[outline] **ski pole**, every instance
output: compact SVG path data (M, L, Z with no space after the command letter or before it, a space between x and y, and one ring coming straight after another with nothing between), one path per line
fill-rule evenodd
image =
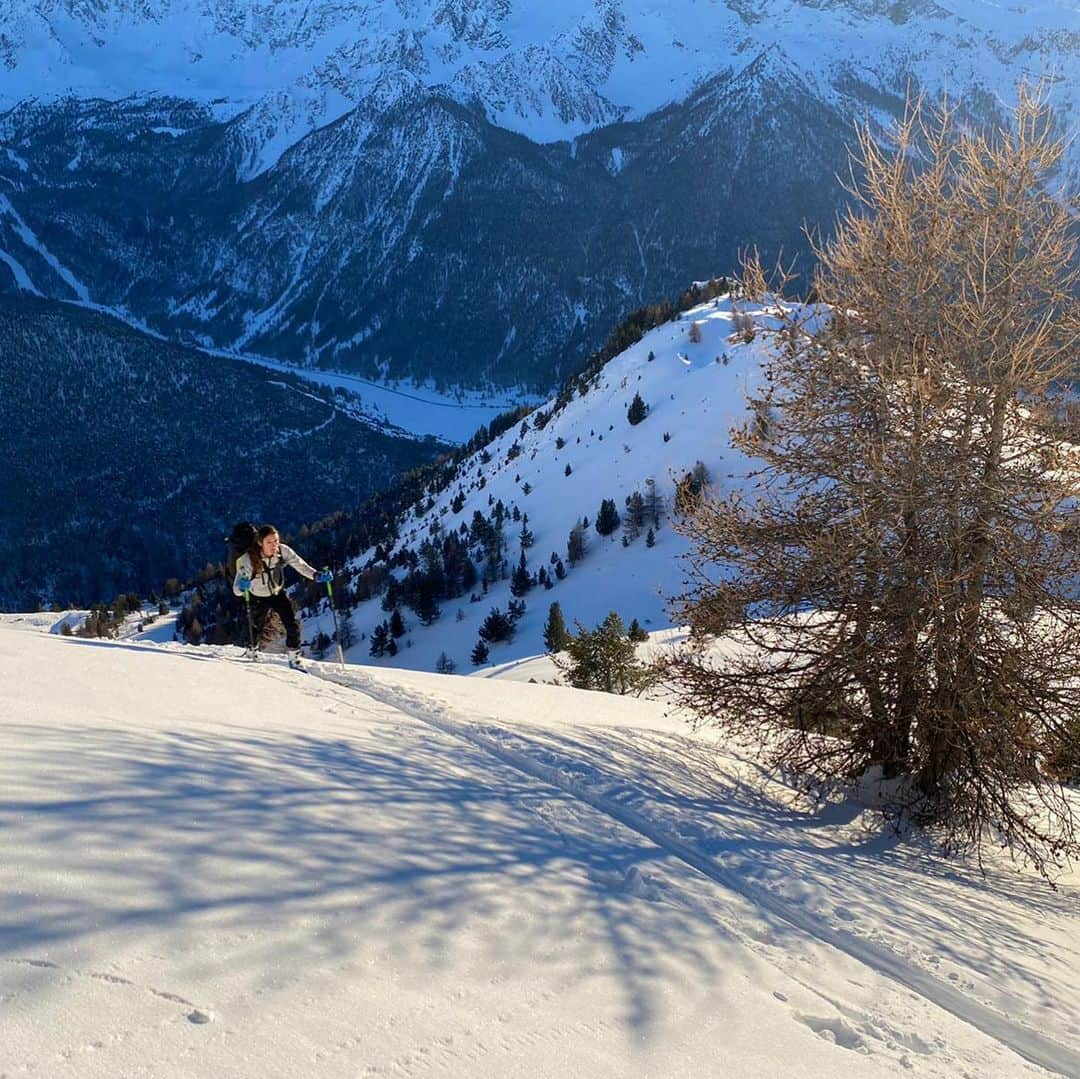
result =
M250 654L252 660L256 660L256 651L252 617L250 605L250 590L244 592L244 598L249 630Z
M333 616L339 659L342 669L344 669L345 665L338 618L334 602L331 582L327 580L326 584L331 611ZM324 572L329 572L329 566L324 566Z

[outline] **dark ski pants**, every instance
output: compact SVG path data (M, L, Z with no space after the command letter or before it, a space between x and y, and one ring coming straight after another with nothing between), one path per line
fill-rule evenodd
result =
M262 597L251 594L252 611L258 632L260 632L270 611L276 612L280 617L286 633L286 648L299 650L301 638L301 628L291 601L286 593L281 592L269 597Z

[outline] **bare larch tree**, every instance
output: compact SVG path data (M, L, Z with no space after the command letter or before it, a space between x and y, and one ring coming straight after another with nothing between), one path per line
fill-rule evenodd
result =
M1022 85L1010 125L994 132L961 129L950 106L910 105L891 146L860 130L851 208L839 219L833 240L818 245L817 306L779 305L760 390L750 400L752 420L733 434L736 446L760 463L744 490L688 502L676 526L692 541L687 588L675 611L691 628L690 645L672 658L667 672L682 703L756 748L774 765L785 764L814 781L880 775L896 812L935 826L946 846L1004 844L1049 875L1061 858L1078 852L1067 792L1053 769L1080 727L1080 457L1074 397L1080 348L1075 229L1067 201L1048 187L1063 154L1042 91ZM763 291L761 267L749 261L743 288L752 295Z

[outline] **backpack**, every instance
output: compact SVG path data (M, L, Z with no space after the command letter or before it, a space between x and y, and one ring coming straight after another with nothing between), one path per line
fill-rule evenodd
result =
M226 574L226 582L230 589L235 578L237 562L242 555L249 552L256 539L257 533L256 525L249 521L241 521L234 525L230 534L225 539L228 551Z

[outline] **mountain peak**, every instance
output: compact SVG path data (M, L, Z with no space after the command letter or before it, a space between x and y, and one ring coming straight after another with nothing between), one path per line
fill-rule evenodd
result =
M868 94L893 96L911 77L930 90L976 84L1006 96L1035 56L1040 68L1054 67L1067 87L1079 85L1074 9L1052 2L988 6L971 0L803 0L799 3L693 0L661 10L646 0L597 0L589 5L557 0L538 7L521 0L227 0L14 0L0 17L0 62L9 70L0 93L0 107L32 96L44 100L66 95L123 98L136 93L163 94L211 103L223 120L262 104L263 114L283 114L280 129L264 130L265 150L255 155L265 168L291 142L378 94L444 85L462 100L479 100L493 122L541 141L568 139L620 118L638 118L685 95L716 72L744 67L746 55L770 55L773 46L843 99L851 96L850 71L857 70Z

